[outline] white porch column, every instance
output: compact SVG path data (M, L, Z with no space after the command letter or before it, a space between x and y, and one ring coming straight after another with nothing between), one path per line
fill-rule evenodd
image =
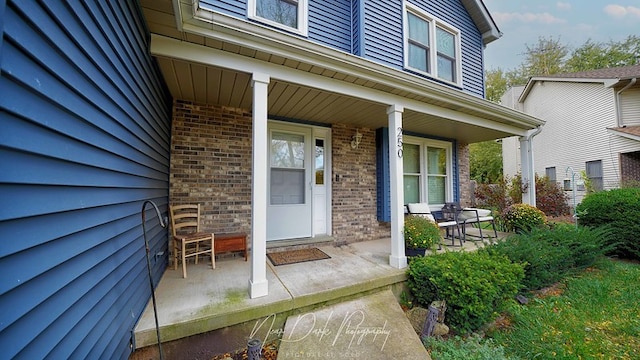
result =
M526 136L520 137L521 165L521 174L523 185L526 188L522 195L522 202L536 207L536 196L535 173L533 154L533 137L540 133L543 129L540 127L533 130L529 130Z
M252 78L253 94L253 125L252 129L253 137L252 162L252 224L251 237L252 241L251 254L251 277L249 281L249 291L251 299L268 295L268 282L266 278L266 247L267 219L266 213L267 207L267 171L268 151L267 114L268 86L270 78L267 74L259 73L254 73Z
M387 110L389 127L389 156L391 215L391 252L389 262L392 267L400 269L407 267L407 259L405 253L405 249L403 232L404 222L404 215L403 172L402 147L402 119L403 107L396 105L390 105Z

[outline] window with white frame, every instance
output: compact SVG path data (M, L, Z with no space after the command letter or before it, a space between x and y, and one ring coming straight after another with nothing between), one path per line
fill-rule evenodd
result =
M405 23L404 27L405 49L405 67L445 81L461 85L460 38L460 31L414 6L405 2Z
M451 173L452 153L451 143L425 139L405 138L403 145L403 161L404 175L403 179L404 191L404 204L425 202L437 209L441 208L444 203L452 200L453 184Z
M306 36L308 27L307 21L308 17L307 12L308 4L308 0L248 0L248 4L249 18L283 29L299 33Z

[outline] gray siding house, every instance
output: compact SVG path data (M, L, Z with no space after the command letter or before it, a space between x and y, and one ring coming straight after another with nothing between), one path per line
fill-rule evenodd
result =
M502 104L547 121L542 132L534 138L535 153L534 162L535 172L561 184L572 177L571 169L576 175L577 202L587 193L578 175L584 171L596 190L616 188L623 182L640 180L640 84L637 80L640 75L640 65L612 68L582 72L532 77L525 87L513 88L502 97ZM506 138L503 142L503 155L505 174L514 175L518 170L518 141Z
M447 201L470 202L468 147L470 143L513 136L521 137L529 155L531 135L544 121L484 100L483 48L501 35L481 0L395 1L369 0L240 0L42 1L0 0L0 231L3 235L0 247L0 340L3 358L30 359L53 358L127 358L135 346L132 332L150 297L141 220L142 204L154 200L165 218L169 203L202 203L205 226L216 232L248 232L251 269L246 275L247 297L258 298L269 293L266 271L266 243L281 240L353 242L371 239L389 239L389 265L401 269L407 265L402 236L404 202L428 202L435 212ZM147 222L154 284L169 270L169 237L149 208Z

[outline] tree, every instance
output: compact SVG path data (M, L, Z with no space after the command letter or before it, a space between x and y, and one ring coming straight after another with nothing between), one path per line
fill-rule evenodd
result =
M564 62L569 52L569 48L560 42L560 38L556 39L551 38L539 37L538 43L533 46L526 44L525 61L523 65L524 71L528 76L543 75L549 75L559 73L564 71Z
M573 51L571 56L566 63L566 71L571 72L578 72L606 68L636 65L640 62L640 36L630 35L622 42L596 43L590 39L581 46Z
M486 99L495 103L499 103L502 96L510 86L527 84L527 77L522 75L522 71L516 70L510 70L505 72L500 68L493 70L488 70L485 72L486 94Z
M500 143L492 140L483 142L470 144L470 178L480 183L497 183L502 177L503 167L502 158L502 147Z

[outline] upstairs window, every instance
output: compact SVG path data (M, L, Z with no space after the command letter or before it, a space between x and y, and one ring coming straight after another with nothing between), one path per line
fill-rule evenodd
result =
M460 31L452 27L419 9L405 2L405 24L404 28L405 48L405 67L412 70L461 86L460 39Z
M308 0L248 0L248 4L249 18L286 30L295 32L307 36L307 6Z

